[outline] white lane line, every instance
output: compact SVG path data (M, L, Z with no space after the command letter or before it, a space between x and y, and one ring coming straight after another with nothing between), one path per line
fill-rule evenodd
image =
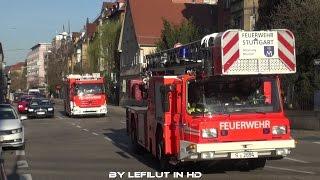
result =
M78 125L76 127L80 128L82 127Z
M100 135L94 132L92 132L92 134L97 136Z
M77 125L74 123L72 123L72 125Z
M104 137L105 139L111 142L113 141L109 138L107 137L106 137Z
M31 174L23 174L19 176L19 180L32 180L32 178Z
M311 163L306 161L305 161L293 158L285 157L284 159L296 162L305 163Z
M121 121L122 124L126 124L126 121Z
M266 168L280 170L293 172L297 172L307 174L313 174L313 175L317 173L309 171L304 171L293 169L279 167L269 166L265 166Z
M25 151L23 150L16 150L16 156L24 156L25 155Z
M320 142L314 142L312 143L319 144L320 144Z
M86 129L81 129L88 132L90 130Z
M29 167L27 161L25 160L19 160L21 161L17 161L17 167L20 168L28 168Z

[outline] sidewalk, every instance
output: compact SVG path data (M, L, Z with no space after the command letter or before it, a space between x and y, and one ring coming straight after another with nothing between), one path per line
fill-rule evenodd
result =
M116 114L121 114L125 116L126 112L126 109L120 106L108 105L107 108L108 108L108 112L112 111L113 112L118 113Z

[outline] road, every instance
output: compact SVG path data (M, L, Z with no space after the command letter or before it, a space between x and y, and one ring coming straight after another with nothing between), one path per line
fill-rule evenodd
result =
M155 173L157 169L157 161L149 154L135 155L130 148L130 142L125 132L125 115L123 109L116 107L109 107L109 113L108 117L96 118L68 118L63 115L61 104L57 103L56 106L55 118L51 119L29 119L24 121L26 141L26 150L9 149L5 149L3 156L6 170L9 180L20 179L35 179L44 180L57 179L61 180L66 179L84 180L107 179L110 172L139 172L143 171ZM223 167L209 166L204 164L188 166L181 170L182 172L193 171L203 171L202 179L297 179L319 179L320 175L320 132L310 131L294 131L293 134L298 141L297 147L290 156L282 160L272 161L268 161L266 166L263 170L243 171Z

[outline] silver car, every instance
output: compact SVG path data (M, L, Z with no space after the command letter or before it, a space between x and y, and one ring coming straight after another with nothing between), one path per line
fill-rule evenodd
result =
M5 147L19 147L20 149L24 149L25 147L24 134L24 128L21 121L28 118L26 116L22 116L20 120L19 117L15 109L10 105L4 104L0 104L0 146Z

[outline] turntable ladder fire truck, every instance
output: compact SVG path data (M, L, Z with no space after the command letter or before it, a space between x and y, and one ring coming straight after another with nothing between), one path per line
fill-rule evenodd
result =
M280 85L280 74L296 73L295 44L294 35L287 29L278 29L280 30L257 31L228 30L224 32L211 34L198 41L146 56L148 64L142 77L139 85L142 95L146 101L147 106L129 105L126 109L127 131L131 139L133 148L139 151L143 149L149 151L160 160L161 169L189 161L210 161L227 160L239 162L243 162L248 169L264 168L266 160L280 159L290 154L291 149L295 148L295 142L290 133L290 124L284 113L283 108Z

